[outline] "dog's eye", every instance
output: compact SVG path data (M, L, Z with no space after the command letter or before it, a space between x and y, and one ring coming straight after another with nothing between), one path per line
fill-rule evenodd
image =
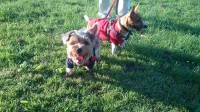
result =
M85 41L84 43L85 45L89 45L89 42Z
M76 42L71 42L70 45L72 45L76 44Z
M139 22L141 19L142 18L138 18L135 20Z

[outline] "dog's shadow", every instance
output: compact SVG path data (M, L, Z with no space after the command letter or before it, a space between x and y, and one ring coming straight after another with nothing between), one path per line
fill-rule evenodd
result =
M144 20L146 20L150 22L149 25L151 27L162 29L164 29L172 31L176 31L189 34L192 35L194 35L199 36L200 34L200 26L195 25L194 27L194 25L190 25L190 23L174 22L176 21L169 18L166 20L159 19L156 17L152 17L154 16L150 17L149 17Z
M194 110L195 109L194 105L199 105L200 93L198 88L200 87L200 71L194 71L195 68L199 68L200 59L196 58L191 55L179 52L175 52L163 49L153 48L155 47L142 46L138 46L134 45L126 49L129 53L121 54L118 56L109 57L105 56L101 56L102 60L110 60L105 62L110 66L120 66L122 69L113 69L110 67L104 70L96 70L97 73L103 76L107 76L111 79L117 80L113 81L108 79L104 79L100 77L96 77L94 81L99 81L123 88L123 92L137 92L143 95L148 98L152 99L156 102L161 102L166 105L172 105L176 107L182 107L186 108L190 110ZM138 57L134 54L130 53L132 49L138 56ZM130 61L128 58L136 58ZM124 57L119 59L118 57Z
M85 5L79 2L76 2L72 1L74 2L65 1L65 3L71 6L83 6Z

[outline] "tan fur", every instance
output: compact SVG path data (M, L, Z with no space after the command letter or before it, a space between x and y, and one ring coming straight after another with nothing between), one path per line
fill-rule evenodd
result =
M133 9L128 12L130 13L128 13L122 17L120 19L117 23L118 25L119 30L120 28L120 33L122 33L122 35L126 33L128 33L119 25L119 21L120 21L122 25L126 27L126 28L130 30L135 29L139 31L141 31L143 28L143 24L141 15L138 13L138 4L137 6L132 8Z

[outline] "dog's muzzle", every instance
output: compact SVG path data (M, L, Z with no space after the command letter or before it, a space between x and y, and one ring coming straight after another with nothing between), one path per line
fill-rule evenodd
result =
M144 21L143 24L143 28L147 28L148 26Z

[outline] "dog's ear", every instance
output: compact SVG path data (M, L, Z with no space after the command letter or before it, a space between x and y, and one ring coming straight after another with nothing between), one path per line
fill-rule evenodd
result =
M130 16L136 13L138 13L138 11L139 3L137 6L133 6L133 7L130 13Z
M139 4L136 4L138 5L134 7L134 12L137 13L138 11Z
M96 35L96 34L98 30L98 22L96 22L92 27L88 28L87 28L86 32L87 32L92 35Z
M61 37L64 45L65 44L66 46L66 42L69 41L69 40L71 36L73 32L74 34L74 31L70 31L65 34L62 34Z

